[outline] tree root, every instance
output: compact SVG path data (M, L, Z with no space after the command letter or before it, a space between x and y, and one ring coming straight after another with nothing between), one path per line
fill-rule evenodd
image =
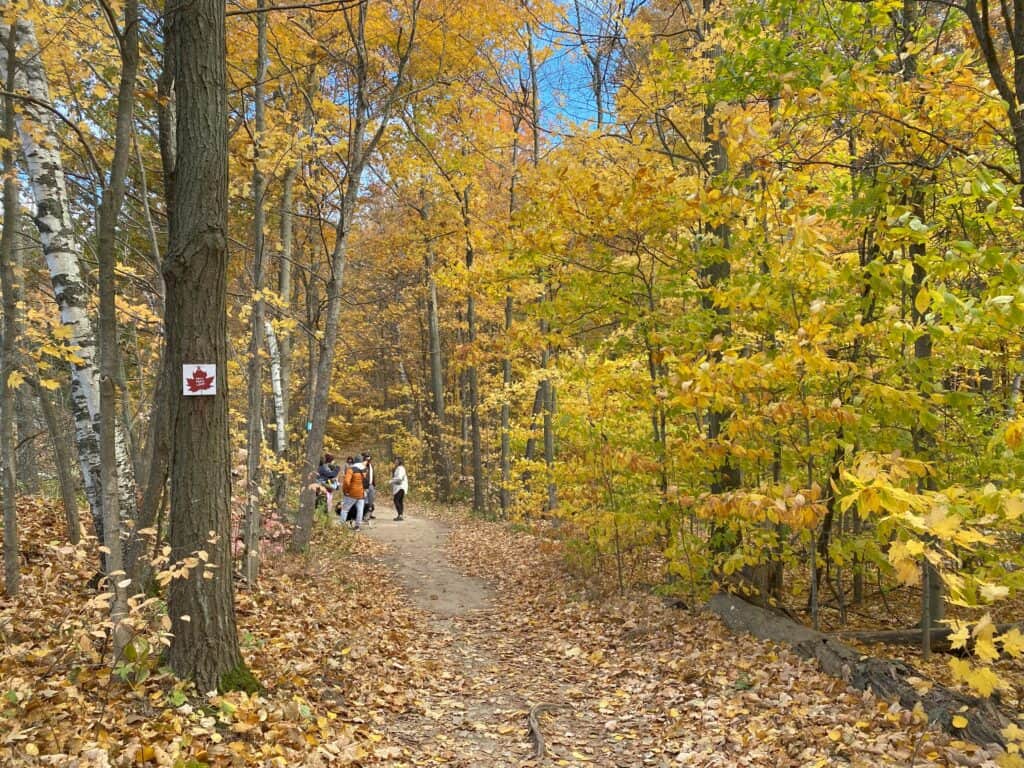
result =
M544 713L564 709L566 705L542 702L531 707L528 716L528 730L535 749L534 754L534 759L538 760L542 759L545 753L545 742L540 727L539 720L539 716Z

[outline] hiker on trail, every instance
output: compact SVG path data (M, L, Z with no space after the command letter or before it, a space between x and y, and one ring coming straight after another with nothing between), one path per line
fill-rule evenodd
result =
M360 461L353 461L346 469L342 486L344 497L342 509L342 517L347 521L350 510L355 509L354 530L360 530L363 518L365 500L366 474L365 465Z
M330 512L333 492L339 490L339 485L337 477L340 472L340 468L334 464L334 456L329 453L325 453L322 457L318 468L317 477L317 482L321 486L326 497L326 508Z
M370 453L363 451L362 457L366 472L365 477L366 481L364 514L367 519L375 519L374 511L375 509L375 471Z
M393 474L390 483L393 495L393 499L397 515L394 519L398 521L404 520L404 498L408 488L408 476L401 458L397 458Z

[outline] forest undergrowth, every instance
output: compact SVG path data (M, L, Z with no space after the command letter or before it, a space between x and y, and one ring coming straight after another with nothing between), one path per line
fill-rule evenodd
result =
M714 618L697 611L681 611L650 595L593 599L566 570L558 541L446 510L430 510L438 525L452 526L444 556L463 571L493 586L492 607L443 620L415 607L384 565L385 544L336 526L320 525L311 554L300 558L282 554L267 563L259 589L250 592L235 582L243 658L264 687L256 694L203 695L178 682L160 667L161 601L149 602L152 630L118 666L110 663L104 599L91 590L95 542L73 547L58 540L59 523L52 505L30 500L19 509L25 532L24 588L18 598L0 603L0 764L16 766L285 766L522 766L541 765L656 766L995 765L987 751L925 728L922 715L848 689L784 648L730 635ZM541 761L527 731L528 713L540 703L557 707L537 718L546 746Z

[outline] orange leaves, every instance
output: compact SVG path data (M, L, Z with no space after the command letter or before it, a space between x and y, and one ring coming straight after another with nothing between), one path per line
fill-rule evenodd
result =
M766 522L776 524L784 524L798 530L811 529L819 523L826 512L820 487L816 486L809 489L795 490L787 487L770 489L766 492L737 491L715 495L706 495L697 503L697 511L701 516L726 522L730 521L754 524Z

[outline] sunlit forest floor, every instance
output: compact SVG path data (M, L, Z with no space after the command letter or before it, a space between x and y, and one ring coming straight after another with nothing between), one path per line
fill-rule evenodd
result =
M333 522L320 524L312 553L300 559L282 552L270 557L257 591L238 586L238 616L244 656L266 689L262 694L210 697L182 689L160 669L157 651L135 658L112 678L100 605L90 605L93 553L62 544L57 512L36 501L21 508L27 560L22 597L0 604L0 764L80 766L455 766L657 766L996 765L983 750L927 729L916 714L851 690L779 646L731 636L716 620L700 612L681 611L645 595L594 600L564 571L558 543L495 523L475 521L455 512L412 507L407 523L394 523L382 504L375 527L358 535ZM540 760L528 730L529 712L539 705L553 705L535 713L546 751ZM161 602L148 606L158 627Z

